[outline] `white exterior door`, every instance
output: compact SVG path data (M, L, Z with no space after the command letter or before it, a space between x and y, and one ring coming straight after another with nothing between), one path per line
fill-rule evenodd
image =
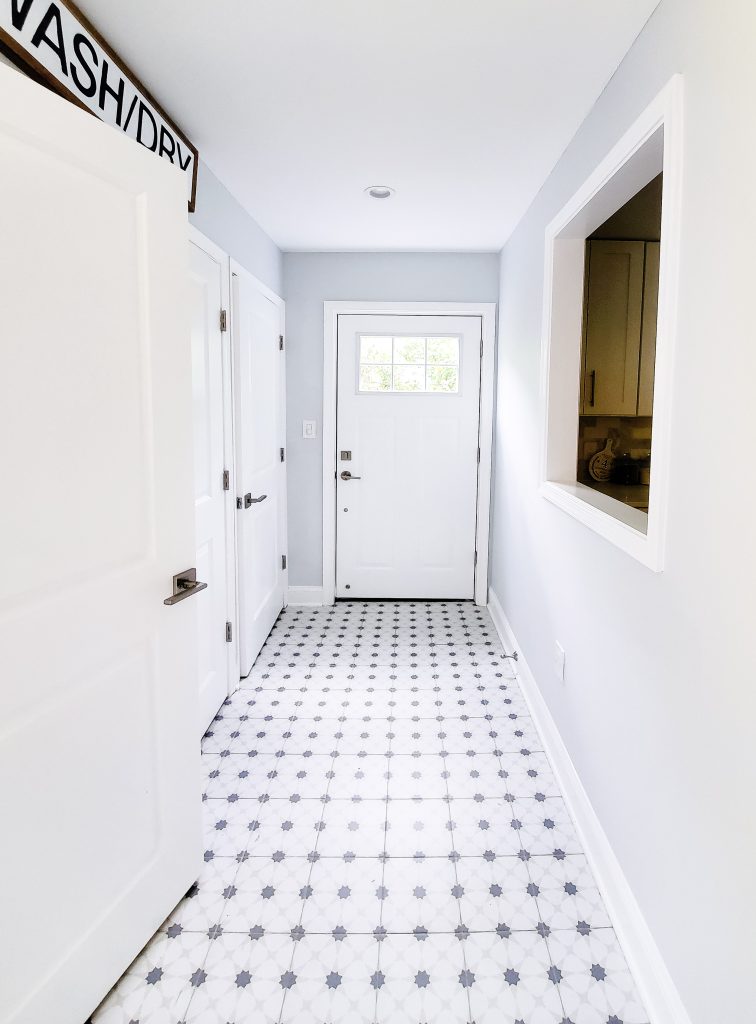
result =
M186 194L183 176L130 140L5 66L0 66L0 193L8 199L0 207L0 453L4 550L0 586L0 818L3 822L0 951L0 1019L7 1024L82 1024L191 884L201 865L199 746L197 740L196 597L166 607L173 576L194 565L191 367L188 339Z
M282 309L280 304L264 293L254 279L240 268L235 268L232 278L232 298L235 358L234 362L237 474L237 513L240 664L241 676L248 675L261 648L284 605L287 575L283 565L285 529L285 463L282 456L285 434L283 353L280 347Z
M220 313L227 308L225 275L229 271L222 257L192 242L190 246L190 293L194 442L195 519L197 548L196 563L198 577L209 585L196 599L198 621L199 733L203 734L224 700L237 682L233 680L234 660L226 632L227 623L233 623L233 589L228 578L232 560L228 558L228 548L233 549L232 529L227 530L231 492L224 488L224 472L229 466L229 487L231 461L226 454L231 448L225 413L229 413L230 395L225 393L226 378L230 379L230 351L227 334L221 330Z
M474 597L481 347L481 318L476 316L406 315L340 315L338 331L337 470L337 529L336 596L364 598L432 598L465 599Z

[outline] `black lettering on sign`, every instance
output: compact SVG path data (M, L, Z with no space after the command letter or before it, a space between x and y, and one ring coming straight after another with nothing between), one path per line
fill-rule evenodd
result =
M182 160L182 153L181 144L177 143L178 156L179 164L182 170L186 171L191 163L192 157L191 152L186 155L186 160Z
M58 56L63 74L68 75L68 69L65 51L60 11L55 4L50 4L31 40L32 45L38 48L42 42L46 43ZM52 38L46 33L52 22L55 23L56 38Z
M134 112L136 108L139 101L139 98L137 94L135 94L131 102L123 127L124 132L127 132Z
M176 147L176 143L170 131L163 125L160 129L159 156L166 156L173 163L173 158Z
M19 8L18 0L11 0L11 17L13 27L19 31L23 29L26 19L33 2L33 0L24 0L23 4Z
M88 63L86 58L82 51L84 49L88 50L88 55L93 65L97 67L99 60L97 54L88 38L81 33L76 33L73 40L73 50L89 80L87 84L83 83L79 77L77 66L73 61L70 66L71 75L77 87L82 94L89 98L93 97L97 90L97 84L94 72Z
M153 152L157 151L158 139L158 131L157 124L153 115L149 108L140 100L136 139L141 144ZM147 142L144 135L145 118L149 119L152 136L151 140Z
M105 111L106 95L108 94L116 100L116 122L119 127L121 126L122 111L125 87L125 83L123 78L119 77L117 88L114 90L108 81L108 73L110 65L107 60L103 60L98 100L98 104L101 110Z

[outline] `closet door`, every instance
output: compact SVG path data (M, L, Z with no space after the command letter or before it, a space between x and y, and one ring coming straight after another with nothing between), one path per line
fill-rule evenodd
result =
M0 451L4 548L0 587L0 818L3 823L0 952L0 1019L7 1024L83 1024L196 878L202 862L199 746L197 732L196 586L174 588L174 577L195 568L191 359L187 310L187 214L184 176L133 141L5 66L0 66L0 282Z
M241 677L248 675L284 604L287 579L285 563L285 515L286 479L285 466L284 359L280 341L282 332L282 304L240 267L234 266L232 280L232 310L233 314L237 474L237 518L240 666Z
M198 733L203 734L227 696L239 684L231 642L227 640L227 622L233 628L235 601L233 515L225 471L229 466L228 487L230 483L231 420L230 415L231 397L226 385L230 380L230 341L222 328L221 313L228 307L228 258L199 234L193 233L190 245L190 303L194 430L196 561L199 577L208 584L207 590L197 597L198 630L199 714Z

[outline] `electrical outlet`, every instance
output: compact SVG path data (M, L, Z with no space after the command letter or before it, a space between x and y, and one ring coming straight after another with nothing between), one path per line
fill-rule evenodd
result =
M315 439L317 436L317 422L310 420L302 420L302 437L308 439Z
M556 676L563 682L565 681L565 673L566 657L564 648L559 643L555 641L553 657L553 665Z

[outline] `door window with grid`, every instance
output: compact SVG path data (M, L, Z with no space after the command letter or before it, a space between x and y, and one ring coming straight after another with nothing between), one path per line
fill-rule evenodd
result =
M359 335L359 350L358 391L362 393L422 393L455 394L459 392L459 358L460 340L458 336L437 337L421 336L389 336Z

